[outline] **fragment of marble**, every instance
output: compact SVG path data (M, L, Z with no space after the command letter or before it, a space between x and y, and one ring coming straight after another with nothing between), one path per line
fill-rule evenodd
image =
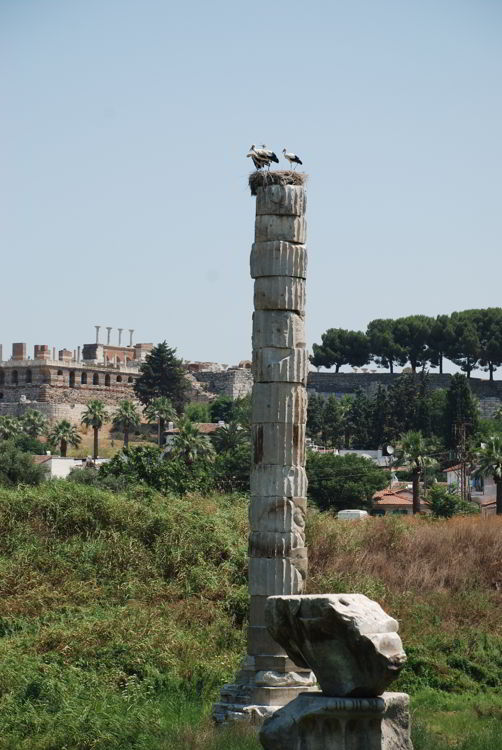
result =
M378 603L361 594L329 594L325 595L310 595L270 596L265 608L265 622L272 637L281 645L296 664L314 671L324 695L341 697L350 696L361 696L368 697L380 695L398 675L406 660L396 620L387 615Z

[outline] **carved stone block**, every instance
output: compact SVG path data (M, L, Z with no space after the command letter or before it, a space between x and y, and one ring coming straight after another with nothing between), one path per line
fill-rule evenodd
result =
M304 317L300 314L289 311L259 310L253 313L253 327L252 342L254 350L266 347L291 348L305 348L306 344Z
M290 594L299 594L303 591L307 568L307 551L305 547L292 551L288 557L279 558L250 557L249 562L249 589L251 595L275 595L278 591Z
M294 532L303 532L305 525L306 506L307 502L306 498L268 497L261 497L253 496L253 500L250 504L249 514L251 531L264 531L289 533Z
M398 622L386 614L379 604L360 594L327 594L302 596L277 596L269 598L265 610L265 622L273 638L282 645L292 659L299 665L314 671L324 695L340 697L376 696L382 693L399 674L406 658L398 632Z
M307 491L307 479L305 469L301 466L278 466L262 464L252 468L250 477L251 493L254 496L267 497L288 497L295 498L306 497Z
M306 209L306 194L303 187L288 185L271 185L258 190L256 201L256 215L270 214L277 215L290 215L303 216Z
M251 278L255 278L267 276L287 276L305 279L307 270L307 251L306 246L279 241L261 242L253 244L250 259Z
M302 694L266 719L260 731L259 738L264 750L413 750L410 734L409 696L405 694L388 692L377 698L345 698L327 697L314 692Z
M304 217L296 216L270 215L260 215L256 216L255 227L255 242L272 241L281 241L292 242L298 244L304 244L306 239L306 221Z
M253 450L252 459L254 466L263 463L281 465L300 465L304 463L305 451L305 437L306 429L305 424L265 423L252 425L252 436Z
M265 277L260 277L255 280L254 291L254 302L256 310L287 310L299 313L303 313L305 309L305 280L286 276L269 276Z
M304 387L298 384L282 383L257 383L253 386L252 405L252 423L272 423L305 424L307 416L307 395Z
M276 532L254 531L249 536L249 552L250 556L259 557L275 557L273 556L287 557L293 550L297 550L305 547L305 535L302 531L288 532Z
M252 369L255 382L283 382L296 383L306 385L308 366L308 357L306 349L281 349L269 347L253 351L253 358Z

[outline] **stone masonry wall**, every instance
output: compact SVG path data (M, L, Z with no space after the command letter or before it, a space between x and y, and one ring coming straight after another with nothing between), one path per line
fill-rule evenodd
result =
M209 391L219 396L228 396L233 399L240 398L250 394L252 389L253 381L251 370L247 369L231 369L223 372L214 372L204 371L191 373L196 380L204 386L205 390Z
M50 423L54 423L64 419L68 420L72 424L79 426L80 424L82 415L86 408L86 404L62 404L32 401L34 402L0 402L0 415L4 415L18 417L22 417L27 411L35 409L40 412L48 419Z
M326 396L334 394L340 396L353 394L359 387L368 394L373 395L380 385L388 388L401 374L379 373L348 373L310 372L308 379L308 392ZM470 377L469 383L473 393L480 401L480 408L483 416L490 417L502 403L502 381L492 381ZM452 375L448 374L428 374L428 383L433 390L448 389Z

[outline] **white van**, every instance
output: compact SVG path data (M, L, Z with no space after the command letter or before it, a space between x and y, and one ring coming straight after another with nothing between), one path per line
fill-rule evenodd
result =
M338 512L336 518L340 520L359 520L370 517L369 516L368 512L364 510L354 509L346 509Z

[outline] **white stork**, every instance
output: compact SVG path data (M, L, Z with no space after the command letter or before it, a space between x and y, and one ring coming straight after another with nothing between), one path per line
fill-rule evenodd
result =
M279 163L279 160L276 155L272 150L268 149L266 145L262 144L256 151L261 155L268 161L268 165L270 166L270 163L273 162Z
M284 157L291 163L289 164L299 165L297 164L302 165L302 161L300 160L299 156L293 153L289 152L288 153L286 148L284 148L283 151Z
M250 148L249 153L248 151L247 157L251 157L255 167L258 170L270 163L266 159L258 155L255 145L253 144Z
M269 168L272 161L279 163L279 161L275 153L263 146L258 148L253 144L248 152L247 157L251 157L256 168L259 169L264 166L268 166Z

